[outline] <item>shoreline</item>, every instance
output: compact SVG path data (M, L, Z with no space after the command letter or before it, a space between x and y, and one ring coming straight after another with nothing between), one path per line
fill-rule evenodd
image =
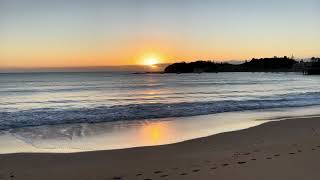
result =
M261 125L238 131L228 132L173 144L147 147L139 147L127 149L99 151L86 152L62 154L56 153L26 153L8 154L0 155L0 176L4 179L23 179L27 180L48 179L140 179L210 179L214 178L227 179L257 179L263 176L267 179L272 179L298 177L306 179L311 179L320 176L320 172L312 170L316 165L320 159L320 145L319 141L320 133L320 117L314 117L312 118L294 118L289 120L275 121L268 122ZM279 167L284 170L276 173L269 173L271 170L278 171ZM307 173L309 177L304 177Z
M0 154L25 153L68 153L113 150L125 149L137 147L148 147L173 144L203 137L206 137L226 132L241 130L257 126L265 122L304 117L306 118L319 116L320 105L311 107L295 108L280 108L260 110L222 113L207 115L173 118L156 119L131 121L119 121L103 123L89 124L73 124L46 126L30 127L3 131L0 135Z

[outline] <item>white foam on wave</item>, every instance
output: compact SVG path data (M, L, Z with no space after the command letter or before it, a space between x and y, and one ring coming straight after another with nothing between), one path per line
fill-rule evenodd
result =
M175 117L185 117L192 116L213 114L225 112L230 112L250 110L268 109L273 108L298 107L320 105L320 92L307 92L303 93L283 94L263 97L259 99L239 100L224 100L220 101L198 102L166 103L128 104L130 105L106 106L102 106L90 108L43 108L26 110L10 111L0 111L0 130L5 130L9 129L34 126L67 124L84 123L96 123L116 121L126 121Z

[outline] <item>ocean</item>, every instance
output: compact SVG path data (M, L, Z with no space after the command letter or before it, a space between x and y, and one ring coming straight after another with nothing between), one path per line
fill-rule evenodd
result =
M83 124L94 126L96 131L98 126L105 127L98 131L106 131L108 125L114 127L115 123L118 128L112 128L113 133L122 131L124 127L130 127L134 124L154 122L158 123L162 121L167 122L173 119L180 119L178 123L183 124L183 120L201 116L217 117L227 113L236 114L241 112L256 111L267 111L271 109L277 109L278 113L281 109L300 108L306 108L320 105L320 76L308 76L297 73L213 73L191 74L134 74L130 72L96 72L80 73L76 72L68 73L63 73L6 73L0 74L0 132L20 133L20 135L14 134L15 138L29 142L31 137L39 137L39 133L34 133L35 129L42 128L46 129L59 127L81 126L83 132ZM136 144L124 146L128 147L141 146ZM32 135L30 135L30 129L34 129ZM74 135L76 131L71 132L63 130ZM188 136L182 140L193 138ZM26 128L29 132L26 138ZM59 134L63 131L59 128ZM163 144L160 140L157 144ZM175 140L171 142L179 141L182 139ZM164 144L169 143L165 140ZM41 130L43 139L43 130Z

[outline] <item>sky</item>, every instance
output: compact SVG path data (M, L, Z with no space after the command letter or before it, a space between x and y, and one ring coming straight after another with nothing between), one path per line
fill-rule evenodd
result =
M304 58L315 56L320 56L320 0L0 0L0 68L59 67L112 66L125 65L146 64L148 60L152 59L159 63L169 63L181 61L204 60L244 60L256 57L289 56L293 53L295 57Z

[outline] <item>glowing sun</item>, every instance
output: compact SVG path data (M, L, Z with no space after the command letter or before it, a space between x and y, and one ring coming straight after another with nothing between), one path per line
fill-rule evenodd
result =
M145 58L143 61L143 64L149 66L154 66L159 63L159 60L155 57L147 57L149 58Z

